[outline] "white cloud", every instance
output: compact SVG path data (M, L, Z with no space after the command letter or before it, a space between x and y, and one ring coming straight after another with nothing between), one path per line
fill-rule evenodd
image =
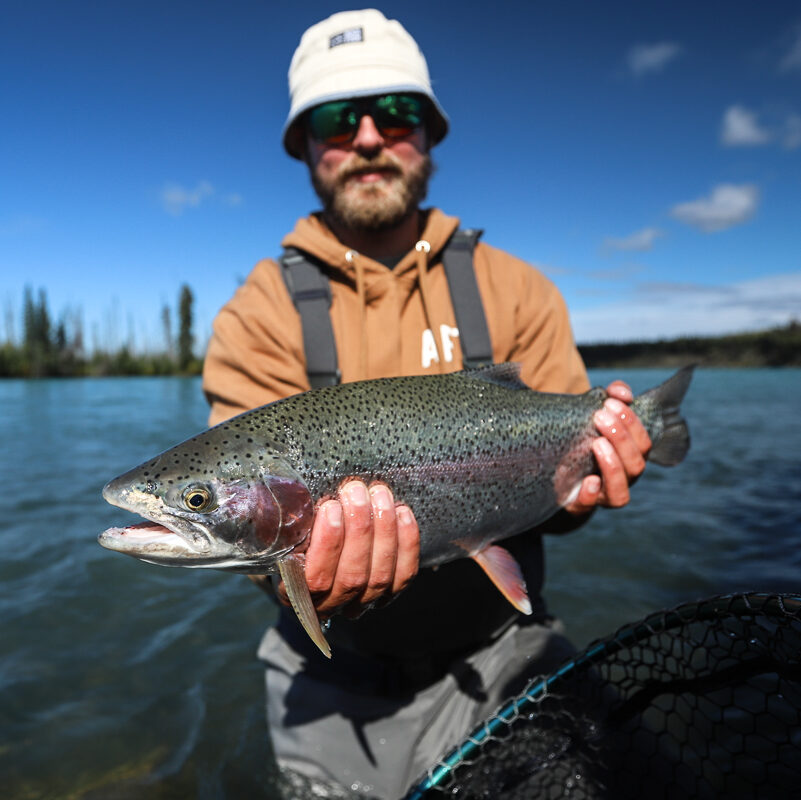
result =
M222 199L224 204L233 207L237 207L241 205L244 201L243 197L238 193L227 193Z
M676 43L663 42L654 44L643 44L632 46L627 55L627 61L630 71L636 76L660 72L681 53L681 46Z
M174 183L166 184L163 189L161 195L162 204L166 212L176 217L180 215L188 208L199 206L206 198L214 194L214 188L208 181L202 180L191 190Z
M801 146L801 117L797 114L792 114L786 119L782 135L782 143L785 148L789 150L795 149Z
M798 318L801 305L801 272L759 278L734 284L714 285L655 283L640 285L629 298L604 306L573 310L571 318L576 340L580 343L611 341L651 340L689 335L715 335L780 326Z
M706 233L719 232L747 221L755 214L759 200L759 192L756 186L749 184L740 185L720 184L714 188L709 196L678 204L671 209L671 216Z
M727 109L723 118L721 130L721 141L724 145L733 146L754 146L768 143L772 138L770 131L760 126L756 114L742 106L734 105Z
M779 64L779 72L787 72L801 69L801 26L797 26L794 40Z
M649 227L635 232L623 238L619 238L607 237L604 241L604 248L608 250L639 251L646 251L652 249L655 239L663 235L662 231L656 228Z

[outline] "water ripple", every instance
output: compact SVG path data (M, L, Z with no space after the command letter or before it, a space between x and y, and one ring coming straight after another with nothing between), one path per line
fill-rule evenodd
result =
M108 379L78 381L0 381L0 405L3 409L0 458L7 509L0 530L3 558L0 562L0 763L4 798L60 798L142 800L181 797L215 798L278 797L263 714L263 677L255 657L258 639L276 615L269 601L242 577L199 571L157 568L101 550L95 537L104 528L131 518L101 501L100 491L105 481L204 427L207 411L197 379ZM623 511L599 511L587 526L568 536L548 538L547 595L551 609L564 619L572 639L580 646L656 609L716 593L745 589L799 591L801 580L801 428L796 421L801 378L800 370L699 370L684 406L694 442L687 461L672 471L649 467ZM633 371L625 375L639 391L667 377L665 371ZM593 381L601 386L619 374L596 372Z

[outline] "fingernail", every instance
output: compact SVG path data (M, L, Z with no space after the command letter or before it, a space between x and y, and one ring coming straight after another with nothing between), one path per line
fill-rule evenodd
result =
M596 422L600 425L605 425L607 426L615 424L615 418L606 407L604 407L595 413L595 418Z
M357 481L353 481L344 488L344 493L351 504L356 505L369 505L369 498L366 486L362 483Z
M372 486L369 491L374 505L379 511L386 511L391 509L393 505L387 487L377 483L376 485Z
M631 402L633 399L633 394L630 388L626 385L615 382L616 393L619 398L626 402Z
M605 402L605 408L617 417L624 418L628 410L628 406L619 400L612 398L608 398Z
M342 508L340 503L335 501L330 501L325 504L324 509L326 520L333 526L338 527L342 525Z
M595 475L590 475L586 480L585 488L589 493L594 495L600 492L601 485L601 481L600 477Z
M399 519L402 524L408 525L413 523L413 518L411 512L409 508L405 506L399 506L397 509L397 514Z

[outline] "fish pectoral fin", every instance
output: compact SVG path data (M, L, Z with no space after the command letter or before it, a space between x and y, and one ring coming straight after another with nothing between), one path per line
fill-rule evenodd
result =
M498 545L492 545L484 550L472 556L494 584L504 596L516 609L529 616L532 612L531 604L527 593L527 588L519 564L509 551Z
M278 561L278 569L285 586L291 605L304 629L315 644L327 658L331 658L331 650L322 630L317 613L314 607L305 577L305 571L303 561L295 555L288 555Z

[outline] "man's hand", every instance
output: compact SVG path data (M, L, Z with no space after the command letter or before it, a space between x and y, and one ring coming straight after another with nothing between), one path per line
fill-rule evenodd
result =
M593 451L601 472L601 476L592 475L585 478L577 496L565 509L573 515L586 514L596 506L621 507L629 502L629 488L644 470L646 463L645 459L651 447L651 440L643 425L629 407L634 397L630 387L620 381L615 381L607 387L608 399L604 402L604 407L595 414L594 421L600 437L593 442Z
M404 505L396 506L391 492L385 485L376 483L368 488L362 481L352 480L342 486L336 499L324 501L317 510L306 556L306 577L315 607L322 620L340 611L350 617L358 616L372 606L387 601L407 586L417 572L419 560L419 529L410 509ZM287 605L288 601L282 581L277 587L278 596Z
M340 612L355 618L371 607L387 601L407 586L417 572L419 563L419 529L408 506L396 506L390 490L384 484L374 484L368 488L362 481L354 480L343 485L336 498L325 501L318 508L306 556L306 577L316 610L323 619ZM645 468L645 458L651 447L650 436L629 406L633 399L631 389L622 381L615 381L607 387L608 398L594 419L600 436L592 445L601 474L585 477L577 497L565 510L574 515L586 514L596 506L621 507L629 502L629 488ZM283 584L279 583L276 591L283 603L289 604Z

